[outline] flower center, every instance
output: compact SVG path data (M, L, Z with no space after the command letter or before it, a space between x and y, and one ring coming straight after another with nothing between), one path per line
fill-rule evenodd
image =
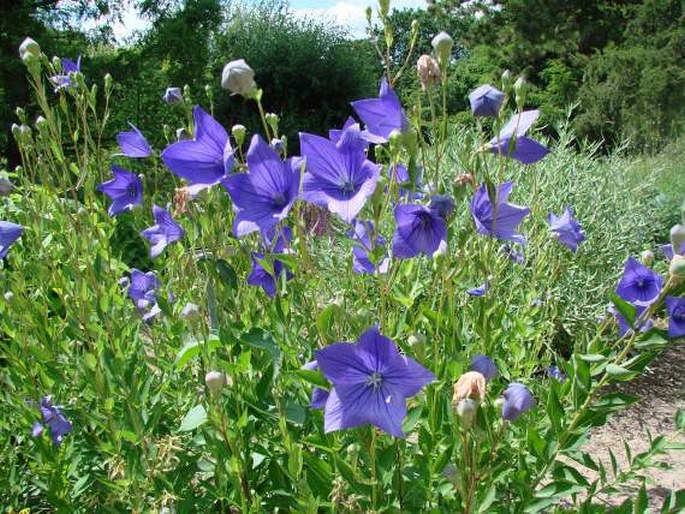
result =
M432 220L430 214L425 212L421 212L416 215L416 222L421 230L427 230L431 226Z
M287 203L287 202L286 198L284 194L280 192L273 194L272 200L275 207L280 208L284 207Z
M645 279L643 278L639 278L637 281L637 286L640 288L644 288L645 286Z
M134 198L137 196L137 188L135 184L130 184L127 189L127 195L128 197L133 199Z
M382 382L382 375L378 372L373 372L372 374L368 376L366 383L369 386L373 387L374 389L378 389L380 386Z
M355 191L355 186L354 182L348 179L346 179L341 182L340 186L340 190L343 195L348 197L352 195Z

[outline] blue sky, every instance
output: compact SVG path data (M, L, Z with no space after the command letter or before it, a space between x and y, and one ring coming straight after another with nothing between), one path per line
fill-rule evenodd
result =
M295 16L306 17L312 17L318 19L327 19L348 29L351 36L356 37L364 37L366 24L365 15L366 7L370 5L376 10L378 1L372 0L290 0L291 10ZM122 24L116 24L113 28L115 35L121 43L133 32L146 29L146 22L138 17L135 10L131 9L124 13L124 20ZM416 8L426 8L426 0L390 0L391 9Z

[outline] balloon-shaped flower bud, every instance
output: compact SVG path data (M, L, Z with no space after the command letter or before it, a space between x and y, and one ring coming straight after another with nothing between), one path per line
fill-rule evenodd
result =
M246 63L244 59L241 59L228 62L223 69L221 84L222 88L229 90L232 94L239 94L243 96L248 97L256 90L257 86L254 80L254 70Z
M478 406L478 402L470 398L466 398L459 401L455 408L455 412L460 420L460 424L465 428L470 428L473 424L474 419L475 419Z
M47 120L42 116L38 116L38 117L35 122L35 125L39 132L44 130L47 126Z
M21 44L19 48L19 54L21 59L26 62L27 56L31 55L36 58L36 59L40 57L41 49L38 43L30 37L26 37Z
M642 263L646 266L650 266L653 262L655 257L653 252L650 250L644 250L641 254L641 259Z
M108 73L104 76L104 80L105 90L107 91L111 91L113 84L113 79L112 74Z
M384 17L388 15L390 6L390 0L379 0L379 7L380 15Z
M212 394L217 394L221 391L224 386L229 385L229 381L227 376L224 372L218 371L211 371L206 374L205 378L205 382L208 388Z
M680 280L685 279L685 256L680 255L676 253L671 260L669 268L669 272L671 276Z
M676 224L671 228L670 233L670 238L671 244L673 249L678 249L682 247L685 242L685 226L680 224Z
M513 87L513 75L510 70L507 69L502 73L501 78L502 89L507 93L510 93Z
M2 177L0 177L0 197L9 195L14 189L14 187L12 183L6 178Z
M279 118L277 114L273 113L268 113L265 115L265 119L269 127L272 129L273 133L277 135L278 133Z
M367 6L365 12L365 16L368 24L371 24L371 21L373 12L371 7L369 6Z
M456 410L458 405L461 400L469 398L474 400L481 401L485 398L486 384L485 378L480 372L470 371L463 374L459 379L454 386L453 393L452 405L456 412Z
M432 39L431 43L440 64L444 66L449 60L454 43L453 40L447 32L442 31Z
M502 415L505 420L510 421L515 421L520 415L529 410L535 405L535 401L530 391L525 385L518 383L511 383L503 393L504 401L502 409Z
M232 134L236 143L236 146L241 146L245 140L246 134L246 127L240 124L235 124L231 129Z
M440 80L440 70L438 62L433 58L426 54L420 56L417 62L417 73L423 90L426 90L438 84Z
M527 95L529 87L528 84L523 76L519 76L515 83L513 87L514 91L516 104L519 109L523 109L525 105Z
M162 98L164 102L170 105L173 104L179 103L183 101L183 95L179 87L168 87L165 92Z

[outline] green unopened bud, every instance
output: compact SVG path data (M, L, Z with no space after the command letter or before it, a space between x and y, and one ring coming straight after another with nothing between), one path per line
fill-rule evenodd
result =
M411 31L412 35L413 35L417 34L420 27L420 23L419 22L417 19L413 19L411 23Z
M191 89L189 85L187 83L183 88L183 96L186 100L187 102L191 102Z
M510 95L513 87L513 76L510 70L507 69L502 73L501 78L501 82L503 91Z
M15 114L21 123L26 123L26 116L25 111L22 107L17 107L15 110Z
M240 124L237 124L232 127L231 131L237 146L241 146L245 140L246 134L246 127Z
M469 428L472 426L476 416L476 412L478 407L478 401L468 398L459 401L456 407L455 412L459 418L461 426L465 428Z
M367 22L370 26L371 23L372 15L373 12L371 7L369 6L367 6L365 12Z
M496 409L500 410L503 408L505 401L505 399L501 397L500 397L496 400L495 400L493 404Z
M23 62L28 55L32 55L37 58L41 57L40 56L41 50L39 45L36 41L29 37L26 37L19 47L19 54Z
M47 120L42 116L38 116L38 117L35 122L35 125L38 131L41 132L47 128Z
M272 130L274 135L278 135L279 119L278 115L274 113L267 113L265 116L266 121L268 125Z
M22 60L26 66L30 73L34 74L40 71L40 58L30 53L25 55L25 56Z
M671 262L669 268L669 272L671 276L680 280L685 279L685 256L677 254L671 259Z
M452 49L454 44L453 40L447 32L442 31L432 39L431 43L439 62L443 66L448 63L450 58Z
M379 0L379 10L381 17L385 17L388 15L390 6L390 1L388 0Z
M205 382L208 388L212 394L217 394L221 391L224 386L228 385L232 385L229 379L225 373L220 371L211 371L206 374L205 378Z
M389 135L388 140L390 149L393 154L398 154L402 145L403 137L402 133L398 130L393 130Z
M19 125L15 123L16 124L12 124L11 129L13 136L17 142L21 142L21 130Z
M641 254L641 259L642 263L646 266L650 266L653 262L655 257L653 252L650 250L644 250Z
M528 85L524 77L520 76L515 82L513 87L515 96L515 100L518 108L522 110L525 105L526 99L528 91Z
M673 249L674 253L679 253L681 248L685 242L685 226L680 224L676 224L671 228L670 233L670 239Z
M60 72L62 71L62 62L60 58L54 55L51 61L52 65L55 70L55 71Z

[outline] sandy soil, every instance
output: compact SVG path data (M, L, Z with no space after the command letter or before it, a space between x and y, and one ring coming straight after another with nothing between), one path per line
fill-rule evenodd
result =
M685 409L685 342L668 348L657 358L640 378L617 387L622 391L640 397L640 402L617 414L604 426L594 430L586 449L598 458L611 470L610 459L607 449L611 448L619 459L619 464L624 466L626 462L622 441L626 440L634 456L648 449L648 431L655 437L662 434L674 440L675 429L674 415L678 409ZM656 460L669 464L670 469L657 469L648 471L648 493L651 511L658 512L664 499L671 490L685 489L685 450L672 450L665 456ZM604 499L610 505L619 505L626 496L635 494L636 487L626 487L623 494ZM685 437L679 436L675 440L685 444Z

